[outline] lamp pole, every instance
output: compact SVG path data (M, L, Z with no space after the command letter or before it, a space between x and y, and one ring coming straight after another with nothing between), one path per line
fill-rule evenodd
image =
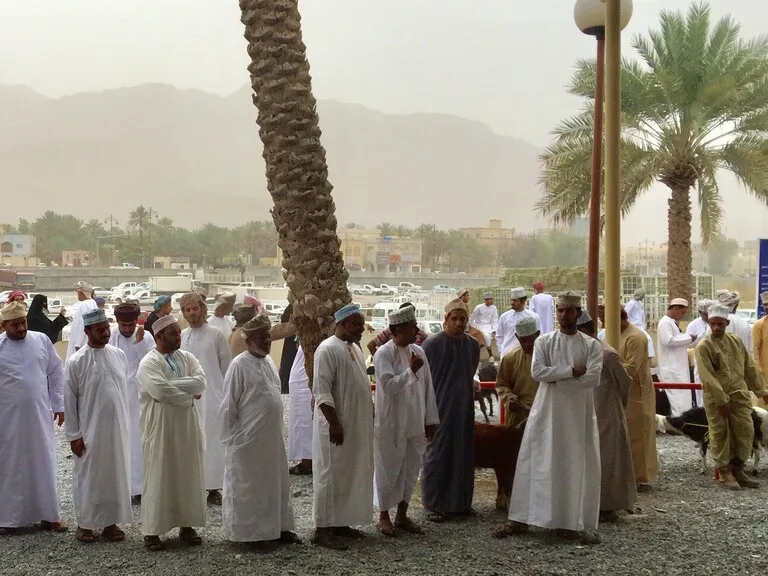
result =
M604 87L605 53L605 10L600 0L578 0L574 8L574 18L577 25L583 33L595 37L597 41L596 76L594 104L593 147L591 166L591 185L589 217L587 280L587 310L592 318L597 318L599 279L599 262L602 164Z
M621 180L621 31L628 24L632 14L632 0L603 0L605 7L606 78L605 165L605 188L606 248L605 267L606 272L605 287L605 341L614 348L618 348L620 333L620 307L621 303L620 268Z

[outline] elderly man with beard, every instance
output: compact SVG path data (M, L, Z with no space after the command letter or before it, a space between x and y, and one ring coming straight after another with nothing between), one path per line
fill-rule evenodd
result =
M128 363L128 373L126 374L128 390L130 420L129 424L131 440L131 495L133 504L139 504L142 492L143 472L143 464L142 443L140 427L140 411L139 394L135 378L141 361L155 346L154 339L145 335L145 329L136 325L141 312L137 304L124 303L117 306L113 311L118 325L112 329L109 344L121 350L125 353Z
M242 335L248 350L237 356L230 365L225 378L224 399L221 406L221 439L226 447L222 515L225 536L231 541L248 543L259 549L271 549L278 544L301 543L295 533L288 466L282 432L283 410L278 370L269 354L271 347L271 320L265 315L257 315L243 326Z
M449 516L464 517L473 515L472 504L474 485L474 394L476 389L474 379L480 357L480 349L477 341L465 333L468 320L468 311L465 303L458 299L446 304L445 311L444 331L426 340L423 347L431 372L438 410L440 425L432 442L427 445L422 462L421 490L424 508L428 511L427 519L433 522L444 522Z
M745 462L751 456L754 432L750 391L768 403L768 389L756 369L750 353L738 336L727 331L731 307L714 304L708 311L708 321L711 331L696 348L695 353L704 392L704 403L709 429L709 446L717 468L716 479L722 487L735 490L745 487L758 489L759 483L747 477L743 469Z
M110 345L110 326L103 310L97 309L83 316L84 327L88 343L67 360L64 402L65 406L65 429L74 456L73 499L78 528L74 537L82 543L95 542L94 530L103 528L102 537L111 542L124 541L125 535L117 524L132 522L130 476L130 448L129 397L126 377L129 371L128 363L124 352Z
M208 503L214 505L221 505L221 489L223 485L224 455L224 447L219 440L219 432L221 428L220 415L220 407L224 397L224 377L231 361L231 351L227 338L222 331L206 323L207 308L201 295L193 292L184 295L180 300L182 312L189 326L182 331L181 349L192 353L200 363L206 376L206 390L202 397L200 408L203 421L206 440L205 465L205 476L206 488L209 492Z
M144 466L142 508L142 527L145 547L151 551L162 551L165 545L158 536L176 527L180 527L179 537L182 544L201 545L202 539L191 526L204 526L206 521L204 470L205 442L200 415L195 404L206 388L206 377L197 359L190 353L179 349L181 342L181 330L174 317L168 315L157 320L154 327L156 347L143 358L136 376L140 397Z
M313 438L313 480L315 532L312 542L317 545L338 550L348 549L346 539L363 538L363 533L351 526L370 524L373 514L373 403L364 359L359 344L364 328L364 318L358 305L350 304L343 307L334 314L336 325L335 333L320 344L315 353L313 392L315 403Z
M52 421L57 421L60 427L64 421L64 408L63 395L64 375L62 363L49 338L45 334L27 331L26 309L19 303L11 303L0 309L0 325L5 330L0 339L0 419L3 424L0 430L0 535L11 534L32 523L41 522L44 530L64 533L68 529L61 521L56 485L56 445Z

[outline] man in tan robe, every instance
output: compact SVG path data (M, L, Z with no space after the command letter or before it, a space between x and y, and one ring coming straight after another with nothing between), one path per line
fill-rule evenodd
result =
M518 427L527 419L539 385L531 376L531 365L534 343L540 334L534 317L525 317L517 321L515 326L517 336L520 346L502 358L497 377L496 388L499 395L499 401L505 406L506 412L505 425Z
M603 350L603 362L599 387L593 389L595 407L600 443L601 473L600 522L618 520L618 510L633 510L637 497L637 493L628 433L624 410L627 405L631 380L617 352L605 342L601 342ZM588 312L583 311L578 323L578 329L583 333L595 338L595 325Z
M656 445L655 406L655 394L650 369L648 353L648 340L646 334L629 322L626 312L622 308L621 315L621 331L618 352L631 379L628 401L625 412L630 441L630 445L637 488L639 492L649 491L651 483L655 481L658 470L658 458Z

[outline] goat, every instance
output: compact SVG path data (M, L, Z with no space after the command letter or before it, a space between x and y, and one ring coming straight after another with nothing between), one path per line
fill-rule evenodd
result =
M496 510L507 511L509 506L516 466L524 432L524 424L519 427L509 427L501 425L493 425L474 422L474 429L475 468L486 468L495 470L497 482L497 494L495 504Z
M709 433L707 416L704 407L695 407L676 417L668 416L665 419L668 426L677 432L686 436L694 441L699 445L701 457L701 474L705 474L707 469L707 454L709 443ZM753 407L751 415L754 428L754 436L752 450L753 467L752 474L757 476L761 450L768 447L768 411L758 407Z
M496 396L497 405L499 401L498 394L495 389L482 389L474 394L474 400L478 403L486 424L490 424L488 412L486 409L485 401L488 401L490 416L494 416L493 405L493 396ZM489 363L478 371L478 377L481 382L496 382L498 371L494 364Z

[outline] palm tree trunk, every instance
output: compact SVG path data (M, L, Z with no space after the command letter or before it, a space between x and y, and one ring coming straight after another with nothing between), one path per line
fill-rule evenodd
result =
M691 247L692 215L689 187L679 186L671 187L672 193L668 203L668 242L667 265L668 295L670 299L677 298L684 298L691 303L692 283L692 251Z
M348 274L344 266L337 234L337 223L326 161L326 153L320 141L321 134L305 46L303 42L297 0L239 0L251 62L249 66L254 104L258 109L257 121L264 148L268 189L274 201L273 218L278 234L278 245L282 250L286 281L294 298L292 319L306 357L306 371L312 384L314 350L331 330L334 310L351 301L346 285Z

